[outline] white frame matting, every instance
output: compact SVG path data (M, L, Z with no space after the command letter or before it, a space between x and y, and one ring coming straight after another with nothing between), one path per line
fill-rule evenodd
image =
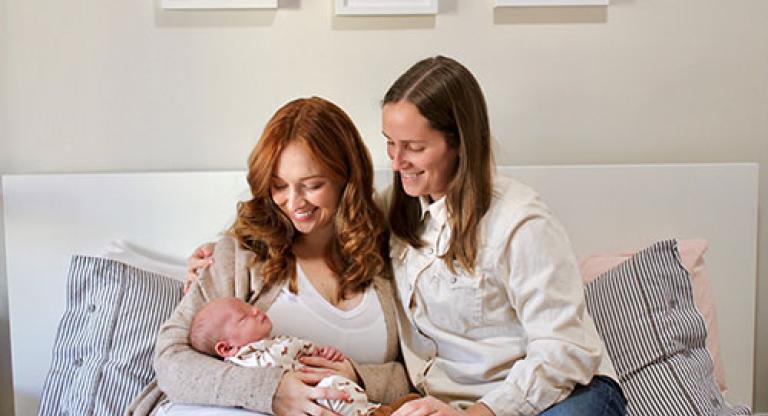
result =
M102 254L109 241L121 239L166 256L184 258L201 242L210 241L234 219L235 204L246 189L245 172L8 175L2 176L7 273L15 405L17 415L35 414L51 355L51 348L65 301L65 283L71 254ZM752 404L754 361L758 171L757 164L695 164L685 165L574 166L504 167L499 171L535 187L567 228L577 256L642 248L655 241L670 238L705 238L710 244L705 256L717 307L721 346L729 389L729 402ZM377 187L389 181L390 173L377 170Z
M182 10L205 9L274 9L278 8L278 0L161 0L162 8L168 10Z
M515 6L524 7L553 6L605 6L609 5L609 0L496 0L495 5L497 7Z
M335 0L335 11L337 15L345 16L364 15L415 15L434 14L438 13L438 0Z

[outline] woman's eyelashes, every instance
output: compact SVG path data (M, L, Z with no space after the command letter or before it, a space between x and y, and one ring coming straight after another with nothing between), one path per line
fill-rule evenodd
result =
M324 182L316 182L314 183L304 183L300 185L302 189L309 190L317 190L322 188L326 183ZM275 191L282 191L288 189L288 185L283 183L277 183L272 185L272 189Z
M272 187L275 190L279 191L287 188L287 185L283 184L273 184Z
M420 152L424 150L426 148L422 145L412 144L412 143L408 145L409 149L410 150L414 152Z
M305 189L311 190L315 190L319 189L323 187L324 183L309 183L303 185Z
M402 149L405 150L415 152L419 152L425 150L425 146L423 144L419 143L409 142L407 142L402 145ZM393 148L397 145L392 141L387 140L386 145L389 150Z

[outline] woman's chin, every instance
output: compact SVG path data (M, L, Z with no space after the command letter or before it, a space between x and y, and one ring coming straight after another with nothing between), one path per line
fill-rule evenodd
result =
M422 195L423 193L420 187L404 185L403 190L408 196L413 197L418 197Z

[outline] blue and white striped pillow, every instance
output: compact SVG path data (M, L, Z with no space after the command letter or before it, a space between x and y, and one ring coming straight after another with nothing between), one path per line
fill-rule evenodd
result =
M705 347L706 330L704 319L695 307L688 273L681 263L676 240L668 240L659 242L639 252L625 262L595 279L586 286L587 306L604 341L609 355L613 361L628 403L627 414L631 416L684 415L750 415L750 410L745 407L730 407L724 401L713 376L713 361Z
M66 308L58 329L53 349L52 363L44 385L39 415L120 415L131 401L153 377L152 357L156 335L160 326L169 316L182 297L182 283L169 277L145 271L114 260L84 256L73 256L68 275Z

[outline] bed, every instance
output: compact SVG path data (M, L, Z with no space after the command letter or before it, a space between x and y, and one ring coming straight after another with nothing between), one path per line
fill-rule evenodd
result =
M36 413L65 304L67 273L73 254L101 256L116 239L134 245L169 264L168 274L180 274L177 264L200 243L214 239L233 219L235 202L247 195L243 171L216 172L8 175L2 177L7 272L15 407L17 416ZM705 239L709 247L705 255L717 312L721 353L727 385L726 401L753 405L757 230L757 188L758 168L756 164L677 164L673 165L530 166L499 167L500 172L535 187L567 228L577 257L639 249L666 238ZM388 170L377 170L377 187L384 187L389 180Z

